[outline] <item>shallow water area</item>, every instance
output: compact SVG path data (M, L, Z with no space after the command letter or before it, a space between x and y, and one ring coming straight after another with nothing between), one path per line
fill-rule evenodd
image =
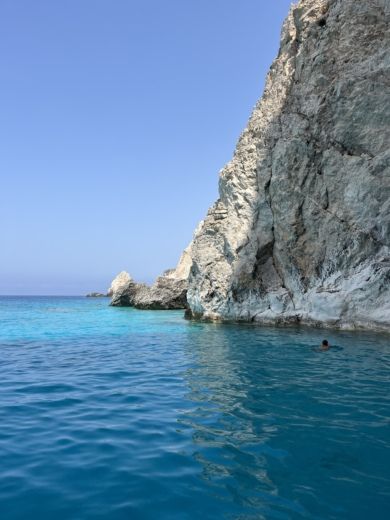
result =
M388 519L390 510L390 337L383 335L302 329L277 329L246 325L195 323L184 320L182 311L139 311L127 308L109 308L107 299L60 297L0 297L0 517L8 520L29 518L50 519L229 519ZM325 336L336 347L322 353L317 347Z

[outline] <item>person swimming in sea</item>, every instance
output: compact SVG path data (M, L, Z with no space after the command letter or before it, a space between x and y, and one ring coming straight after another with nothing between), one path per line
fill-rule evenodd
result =
M329 350L330 346L328 340L324 339L321 344L320 349L321 350Z

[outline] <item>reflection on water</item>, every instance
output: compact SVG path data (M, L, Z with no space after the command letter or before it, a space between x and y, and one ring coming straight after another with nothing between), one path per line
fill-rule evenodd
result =
M378 520L388 518L390 481L389 380L390 350L388 336L325 332L333 348L325 352L317 350L325 331L192 323L184 320L181 312L146 312L108 307L104 301L76 298L0 299L0 517L9 520L32 518L64 520L181 519L301 519Z
M259 513L271 517L278 512L288 518L312 517L325 518L367 518L374 502L378 512L377 518L385 518L388 511L390 486L389 471L383 462L383 449L390 444L388 413L389 368L390 352L387 337L367 334L330 333L339 344L324 352L313 346L319 336L316 331L298 330L258 329L252 326L206 325L195 324L189 331L188 350L196 361L184 374L189 388L188 399L195 403L179 420L193 429L194 458L203 465L202 478L212 486L216 496L242 506L248 514ZM359 493L364 485L365 503L359 501Z

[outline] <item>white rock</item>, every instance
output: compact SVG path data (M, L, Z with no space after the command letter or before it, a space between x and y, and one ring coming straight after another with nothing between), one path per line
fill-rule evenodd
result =
M192 263L187 297L193 316L214 319L243 319L271 323L297 322L335 327L390 330L390 41L389 0L301 0L291 11L283 27L279 54L269 72L264 93L239 140L233 158L220 173L219 197L196 232L191 248Z
M107 292L107 295L112 297L115 293L121 292L123 289L127 287L129 283L133 281L132 277L125 271L121 271L114 279L112 282L110 287Z

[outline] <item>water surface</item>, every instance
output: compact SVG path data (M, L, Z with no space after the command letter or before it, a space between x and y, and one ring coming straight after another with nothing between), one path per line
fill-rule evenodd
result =
M0 306L0 518L13 519L210 519L389 519L390 487L390 403L389 390L390 342L388 336L302 329L276 329L242 325L199 324L183 320L181 311L140 311L107 307L107 299L1 297ZM338 347L322 353L315 349L324 336Z

